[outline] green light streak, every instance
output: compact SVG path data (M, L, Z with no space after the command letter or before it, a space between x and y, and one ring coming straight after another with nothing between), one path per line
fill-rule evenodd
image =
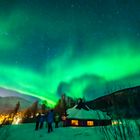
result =
M1 79L0 82L0 86L6 88L14 90L22 94L31 95L39 98L43 100L47 100L49 105L51 106L55 104L57 97L51 96L51 95L47 90L46 86L45 85L45 81L42 76L38 75L38 74L33 72L26 69L26 70L20 68L20 69L16 67L10 66L12 67L6 66L0 66L0 75Z

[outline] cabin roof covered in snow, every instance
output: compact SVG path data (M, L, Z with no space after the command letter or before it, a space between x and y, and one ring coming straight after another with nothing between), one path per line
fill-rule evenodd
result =
M85 108L77 109L77 105L75 106L74 107L67 110L68 118L84 119L96 119L100 120L103 119L107 119L107 120L111 119L107 114L106 112L103 112L99 110L92 110L87 107L89 109L87 110L83 109Z

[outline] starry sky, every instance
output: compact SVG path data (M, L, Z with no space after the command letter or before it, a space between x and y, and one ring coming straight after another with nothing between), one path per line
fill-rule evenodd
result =
M91 100L119 89L140 85L140 5L140 0L58 0L0 0L0 87L2 88L9 89L23 95L30 95L47 101L49 105L55 105L55 104L62 93L74 98L83 97L89 100Z

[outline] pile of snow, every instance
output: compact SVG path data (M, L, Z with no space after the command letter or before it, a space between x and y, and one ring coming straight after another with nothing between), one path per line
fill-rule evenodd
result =
M98 119L96 120L107 119L107 120L112 119L105 113L107 112L103 112L99 110L90 110L92 109L86 110L82 108L80 109L75 108L78 106L74 106L74 107L67 110L68 118L72 118L83 119Z

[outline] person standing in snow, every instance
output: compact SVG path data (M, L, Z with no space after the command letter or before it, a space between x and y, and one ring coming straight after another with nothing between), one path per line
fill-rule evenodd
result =
M40 129L42 129L44 124L45 118L45 114L41 114L40 121Z
M54 120L54 111L52 110L51 109L48 113L47 117L48 129L48 133L52 132L53 131L52 124Z
M36 125L35 130L38 130L40 122L41 114L39 112L38 115L36 117Z
M58 128L58 124L60 120L60 117L58 113L57 112L54 118L55 126L55 128Z
M63 113L63 116L62 114L61 119L63 123L63 127L67 126L66 125L66 120L67 118L65 113Z

